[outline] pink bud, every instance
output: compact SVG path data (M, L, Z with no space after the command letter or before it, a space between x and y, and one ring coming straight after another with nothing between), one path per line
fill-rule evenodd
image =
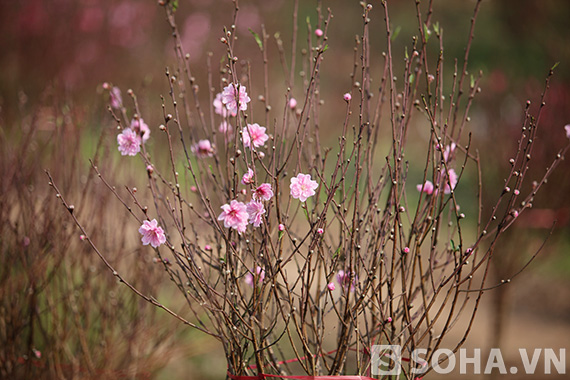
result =
M434 75L430 74L428 76L428 82L431 83L433 82L435 78Z
M297 105L297 103L296 99L292 98L291 98L289 102L289 106L291 109L295 109Z
M204 250L209 251L213 250L211 249L213 248L209 245L207 243L204 247Z
M279 224L278 229L279 231L283 231L285 230L285 226L283 224Z
M327 287L330 291L334 291L335 289L335 284L332 282L330 282L327 286Z
M515 189L514 192L515 195L519 195L520 193L521 192L517 189Z
M348 102L349 101L351 100L351 95L350 93L346 93L343 95L343 99Z
M79 236L80 240L82 241L86 239L86 236L82 234L82 235Z
M154 170L152 165L148 165L146 168L146 169L148 173L148 174L152 174Z
M191 186L190 189L192 192L197 192L197 187L195 186Z
M321 29L320 30L319 28L315 30L315 35L318 37L322 37L324 33Z
M317 231L318 234L323 234L324 233L324 229L322 228L318 228Z
M386 321L388 323L390 323L394 320L390 317L388 317Z
M403 250L403 252L407 254L407 253L411 252L410 251L409 247L405 247Z

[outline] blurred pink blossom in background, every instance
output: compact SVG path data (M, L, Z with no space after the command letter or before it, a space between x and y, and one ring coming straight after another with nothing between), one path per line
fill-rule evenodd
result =
M198 143L194 144L191 148L191 150L196 156L201 158L214 156L213 155L213 148L210 141L208 140L200 140Z
M245 276L244 278L244 282L248 285L253 286L254 282L254 277L252 272L248 272ZM258 275L260 284L264 280L265 276L265 272L261 267L257 266L256 270L256 274Z
M149 139L150 135L150 130L148 126L144 121L142 118L138 119L137 120L136 118L131 120L130 128L138 134L142 138L142 142L144 143Z

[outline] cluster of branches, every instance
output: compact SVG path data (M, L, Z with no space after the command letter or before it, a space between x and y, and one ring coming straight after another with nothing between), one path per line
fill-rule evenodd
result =
M56 88L49 86L42 95L42 105L29 112L23 92L20 99L21 120L13 125L2 124L0 158L1 193L0 210L0 378L13 379L36 378L134 377L147 378L176 354L172 337L177 326L160 322L167 317L131 293L117 291L115 280L101 263L93 260L90 247L82 243L75 226L68 217L60 212L60 204L53 202L52 190L45 186L45 174L38 162L53 168L52 175L58 179L62 191L82 205L79 216L90 216L85 223L93 239L102 240L104 236L111 245L101 244L106 249L113 247L113 253L132 251L132 239L121 240L120 226L129 222L129 214L98 206L114 200L106 188L94 186L96 175L85 175L80 142L86 131L74 126L84 123L82 115L58 98ZM158 282L162 273L159 268L141 264L139 258L145 248L139 245L131 255L112 255L115 264L138 287L145 291L155 290L150 284Z
M163 2L175 42L177 68L165 71L170 86L169 99L163 99L162 143L168 145L169 163L163 171L143 144L139 158L148 176L147 193L127 186L121 191L93 164L93 171L139 223L155 218L167 231L167 244L154 249L167 276L178 288L186 306L177 311L132 285L107 258L110 253L100 250L50 177L50 182L91 246L117 278L145 300L167 311L179 320L218 339L225 349L230 376L257 373L288 374L299 370L310 375L352 373L365 374L370 368L370 347L375 344L399 344L408 353L419 347L427 349L427 362L454 326L461 329L451 350L456 351L469 335L484 291L500 284L487 284L487 274L497 240L525 209L531 207L534 197L569 147L563 148L529 194L520 193L531 157L548 82L535 117L527 104L518 142L513 145L512 167L489 218L483 221L480 207L477 219L464 219L456 197L465 176L478 178L475 199L481 205L481 172L479 156L468 133L469 111L479 88L480 73L475 78L468 73L468 59L481 0L476 3L462 63L455 60L453 73L444 72L443 29L432 20L432 0L424 8L416 1L418 29L403 60L403 80L397 80L395 73L402 61L393 54L393 36L386 1L378 10L362 2L362 34L356 38L350 90L345 97L346 105L337 147L330 148L321 144L324 130L320 124L320 73L326 54L331 12L324 14L318 1L316 26L309 23L305 49L298 49L298 0L294 6L290 61L279 34L272 41L263 26L261 35L253 34L260 49L263 71L252 75L249 62L236 57L238 5L236 0L234 22L221 39L228 51L220 72L220 85L215 87L211 54L208 58L208 106L204 106L188 55L184 52L175 20L175 5ZM267 202L262 224L256 228L249 226L243 234L225 227L218 219L220 206L234 200L247 200L249 191L262 183L270 183L275 196ZM217 90L230 85L262 88L258 100L264 107L264 116L253 116L253 106L234 115L217 116L212 106ZM414 115L429 129L424 160L407 161L408 136ZM303 202L290 196L289 179L298 173L310 173L319 185L316 195ZM279 100L270 101L275 80L269 77L271 63L267 46L275 42L286 88ZM243 144L244 126L263 118L270 137L264 149ZM372 61L369 26L373 19L384 20L386 49L381 62ZM197 157L189 148L203 138L212 142L211 157ZM423 168L423 183L418 186L407 182L409 167ZM294 87L298 50L303 67L301 88ZM253 185L241 185L240 178L250 168L254 170ZM127 109L114 116L121 129L128 126ZM223 121L235 127L229 137L217 128ZM438 56L429 56L428 44L437 44ZM464 229L476 229L475 238L468 242ZM373 88L371 74L379 72L380 84ZM386 131L392 142L384 145L380 131ZM136 114L141 115L134 93L130 92ZM298 102L292 103L294 93L303 94ZM411 367L403 371L411 379ZM462 315L467 323L458 324Z

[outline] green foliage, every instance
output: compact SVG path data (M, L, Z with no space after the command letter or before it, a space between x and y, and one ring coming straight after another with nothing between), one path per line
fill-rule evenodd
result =
M263 51L263 42L258 34L255 32L250 28L249 31L253 36L256 42L260 49L261 50Z

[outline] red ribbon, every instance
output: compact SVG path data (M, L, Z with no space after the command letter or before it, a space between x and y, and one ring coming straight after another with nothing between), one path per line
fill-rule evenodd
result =
M354 375L324 376L289 376L266 374L260 374L253 376L232 375L228 370L227 375L231 380L265 380L268 378L293 379L294 380L378 380L373 378L363 376ZM300 359L295 358L287 360L278 362L278 364L290 363L300 361L298 360ZM249 366L249 369L253 369L257 368L256 364ZM332 354L338 350L334 350L326 353L327 354ZM403 361L410 361L410 358L402 358ZM423 377L417 377L416 380L421 380ZM304 360L307 358L303 356L300 360ZM364 349L366 353L368 353L368 349ZM317 355L321 357L321 354ZM356 351L355 349L350 349Z
M265 374L261 374L254 376L241 376L233 375L228 372L228 377L233 380L265 380L268 378L293 379L298 380L378 380L369 377L361 376L288 376Z

